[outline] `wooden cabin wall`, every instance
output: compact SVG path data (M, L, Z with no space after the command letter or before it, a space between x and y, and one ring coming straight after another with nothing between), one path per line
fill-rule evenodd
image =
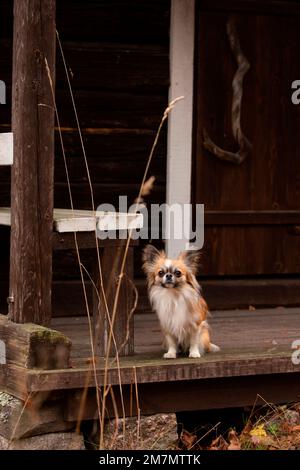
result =
M169 72L169 62L168 58L169 40L170 0L97 0L77 1L57 0L57 27L68 67L93 186L95 206L104 203L117 204L119 195L126 195L130 205L137 195L151 146L168 98ZM60 52L57 47L56 98L70 178L74 208L91 209L91 198L87 174L66 77ZM54 254L53 315L85 313L80 285L77 259L74 252L68 251ZM5 81L8 87L7 104L0 107L0 131L9 131L11 119L11 72L13 0L1 0L0 29L0 79ZM165 202L166 160L166 132L163 132L149 174L156 177L154 188L147 200L148 204ZM70 202L60 141L56 130L54 205L59 208L70 208ZM4 312L8 289L7 282L8 276L9 230L2 227L0 233L0 308ZM10 168L0 168L0 205L10 205ZM90 269L94 251L84 251L81 260ZM140 250L136 249L135 275L140 278Z

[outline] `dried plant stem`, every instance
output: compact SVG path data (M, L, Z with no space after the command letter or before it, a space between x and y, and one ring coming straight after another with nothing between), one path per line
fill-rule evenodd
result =
M221 421L217 423L212 427L192 445L189 449L190 450L194 449L192 448L194 447L209 434L218 427L221 423Z
M138 384L136 371L136 367L133 367L134 373L135 394L136 396L137 414L137 438L140 439L140 424L141 420L140 407L139 401Z
M95 361L94 340L93 342L92 326L87 294L83 273L81 259L77 237L76 231L74 234L74 239L76 251L80 272L81 281L82 285L88 320L90 335L90 341L93 360L92 361L95 382L97 391L96 394L98 409L98 415L100 426L102 422L101 417L100 400L98 387L97 376ZM62 152L66 175L68 189L71 208L73 216L75 218L73 201L70 182L69 173L67 164L65 151L63 139L62 134L60 130L60 121L56 104L54 89L52 78L48 63L45 57L45 63L49 81L51 90L56 119L59 130L59 135Z
M107 386L108 373L109 361L109 355L111 346L112 338L112 329L114 325L115 321L119 298L122 280L123 280L126 261L129 248L130 244L131 237L134 229L130 229L128 235L121 265L113 307L111 319L111 323L112 327L110 330L107 344L107 348L105 362L105 368L103 385L104 391ZM185 97L181 96L172 101L165 110L159 125L147 162L142 180L137 198L138 201L140 201L143 189L144 184L147 178L149 169L161 132L163 125L172 109L173 109L177 102L183 99ZM104 418L103 411L105 408L105 404L103 400L102 405L102 412L101 414L102 424L100 427L101 430L104 429ZM100 449L102 449L104 437L104 433L101 433L100 440ZM134 213L137 214L138 210L138 205Z
M95 207L93 189L86 153L84 144L82 134L75 102L69 74L63 50L58 31L56 30L57 39L63 63L68 85L75 117L81 145L84 160L87 174L90 191L91 199L92 209L95 213ZM111 324L110 312L109 311L106 294L104 287L102 268L100 255L96 229L95 232L95 243L97 256L97 260L99 272L99 276L100 288L107 318L109 323ZM120 381L120 388L122 408L125 413L125 409L122 389L121 378ZM119 361L119 353L116 346L116 353L118 372L120 378ZM90 327L91 341L93 343L93 333ZM93 356L93 363L94 365L95 352L94 354L94 347L92 352ZM93 318L95 325L98 319ZM97 337L94 338L96 345L97 343ZM104 427L104 421L102 419L101 423ZM59 125L60 133L61 135L61 128ZM98 298L98 288L96 287ZM112 332L113 328L111 327L110 331ZM100 305L100 297L99 301L98 305ZM102 435L104 431L103 427L102 433ZM96 386L98 390L98 388L96 382ZM123 416L125 419L125 414Z
M125 417L125 407L123 395L122 385L120 367L120 363L119 356L117 353L115 358L117 365L120 393L121 402L123 417ZM98 303L100 303L100 295L96 285L87 269L86 269L84 265L82 265L82 267L88 276L92 284L98 299ZM110 327L112 331L112 337L113 341L116 351L118 350L117 347L115 336L110 321L110 316L108 316ZM137 302L138 301L133 305L135 306ZM128 328L127 326L128 330L129 332L129 326ZM105 393L105 391L102 392Z

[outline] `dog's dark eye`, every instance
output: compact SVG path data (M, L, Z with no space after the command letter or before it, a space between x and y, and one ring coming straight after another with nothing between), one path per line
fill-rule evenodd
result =
M176 277L180 277L182 273L180 272L182 271L176 270L174 274L175 274Z
M164 271L162 270L161 269L158 273L158 274L161 278L164 274Z

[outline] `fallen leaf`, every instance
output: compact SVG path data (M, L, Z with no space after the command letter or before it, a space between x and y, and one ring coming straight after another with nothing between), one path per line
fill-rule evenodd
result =
M291 428L291 432L300 432L300 425L296 425Z
M250 431L250 435L252 436L259 437L263 437L267 436L267 434L264 428L264 424L262 424L257 426Z
M197 436L194 434L187 432L189 431L183 430L181 434L180 438L187 450L191 449L195 443L197 439Z
M224 438L222 437L224 436L219 435L217 438L212 441L211 446L207 449L210 450L227 450L228 446L228 444Z
M241 445L238 436L237 437L236 431L232 430L229 433L228 437L229 439L229 443L228 450L241 450Z

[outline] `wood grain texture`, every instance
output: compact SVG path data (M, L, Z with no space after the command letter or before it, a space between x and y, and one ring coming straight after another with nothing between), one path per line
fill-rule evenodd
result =
M168 361L162 358L162 339L157 318L152 315L143 315L135 317L135 356L121 358L120 371L123 385L134 381L133 368L135 369L139 383L178 381L270 374L293 373L299 372L299 367L293 364L291 360L291 344L299 335L300 310L279 308L267 310L215 312L210 322L212 327L212 340L221 347L221 352L216 354L208 354L198 360L194 360L184 357ZM74 322L69 319L57 319L54 324L56 328L66 333L73 340L72 361L72 369L65 371L54 371L38 373L30 372L29 382L33 390L47 390L49 386L61 389L66 388L80 388L85 382L89 367L90 348L87 324L78 318ZM112 360L109 373L109 384L119 384L119 378L116 363ZM99 385L103 380L104 373L103 366L103 359L98 359L97 364L97 374ZM93 387L93 380L91 376L89 386Z
M77 232L95 232L96 229L103 231L108 229L114 231L142 228L142 214L116 213L108 213L97 211L96 212L90 211L66 209L54 209L53 218L54 230L60 233ZM0 225L11 225L11 212L10 208L0 208Z
M139 384L138 388L139 396L139 406L137 406L136 398L131 385L122 386L122 392L125 404L125 411L127 416L134 416L138 414L171 413L179 411L191 411L241 407L257 405L265 405L265 402L279 404L298 401L300 394L300 378L299 374L283 374L237 377L186 381ZM65 419L73 421L77 419L79 406L82 394L81 390L69 391L65 413ZM94 419L97 411L97 406L94 392L91 388L88 394L84 414L85 419ZM118 416L122 416L122 410L119 386L113 386L115 402L118 412ZM110 418L115 416L111 395L109 395L107 401L107 413Z
M140 398L144 412L150 412L200 409L252 405L258 393L271 402L277 402L295 399L299 396L299 366L293 365L291 358L291 342L299 337L299 309L277 309L242 311L215 312L211 321L213 341L219 344L222 348L220 353L207 355L197 360L181 357L175 360L166 361L162 357L161 336L157 318L152 315L142 315L136 317L135 340L137 355L121 358L120 373L127 405L129 404L130 390L136 373ZM91 396L94 396L94 380L89 372L91 365L90 361L91 353L87 322L80 318L68 319L61 318L54 321L56 329L68 334L72 341L72 368L48 371L38 371L31 369L26 369L11 363L0 373L0 382L3 387L23 399L29 391L43 392L47 393L53 390L63 390L71 393L70 398L76 393L81 394L79 389L84 388L87 378ZM119 376L115 361L111 360L109 374L109 383L119 386ZM104 374L103 359L98 359L96 366L98 382L102 384ZM69 404L70 410L65 413L71 418L74 414L76 409Z
M280 307L272 309L268 309L213 311L209 321L212 331L212 340L221 347L221 354L206 355L203 360L213 362L220 359L226 354L238 354L242 352L251 353L255 355L256 351L268 353L284 351L291 353L291 343L298 338L300 315L300 308L287 308ZM154 354L156 360L163 352L163 340L157 317L153 314L135 315L135 349L137 356L142 355L149 358L149 354ZM72 356L75 360L79 358L88 357L90 353L90 348L86 318L66 318L53 319L53 328L63 332L71 338L73 343ZM161 361L166 364L172 364L172 361Z
M119 194L126 194L130 205L137 195L156 130L168 101L169 63L168 57L169 43L170 0L158 1L116 0L101 2L75 0L71 2L57 2L57 27L66 55L66 59L74 74L72 82L79 119L83 132L83 137L91 175L96 205L106 202L118 206ZM78 134L74 130L76 124L64 73L61 66L61 59L57 57L56 99L60 118L64 130L63 135L75 208L90 210L90 190ZM11 111L12 4L12 0L3 0L1 4L0 27L1 54L0 59L1 78L7 82L7 105L1 105L0 131L10 132ZM156 177L154 189L147 199L147 204L164 202L166 191L166 132L164 131L159 142L149 172ZM65 172L58 135L56 130L54 207L70 208ZM60 250L54 257L54 278L60 280L78 277L78 264L73 262L73 256ZM10 206L10 167L3 167L0 172L0 206ZM0 278L7 272L7 254L10 245L6 242L0 246ZM59 308L61 313L68 306L63 302ZM96 129L95 133L87 133L84 129ZM84 235L83 245L91 244ZM63 244L60 239L56 247L67 243L65 236ZM75 311L85 310L81 303ZM139 265L139 253L134 264ZM1 299L5 304L8 293ZM72 301L70 314L75 306ZM69 247L75 247L71 239ZM76 52L83 46L82 52ZM149 61L144 68L144 61ZM81 83L81 69L83 74Z
M225 356L224 361L217 361L210 365L205 362L197 363L185 360L177 360L169 364L161 359L135 360L127 367L123 364L120 371L121 379L123 384L127 384L134 383L134 370L136 370L137 383L146 383L204 379L222 377L231 377L267 374L292 373L298 373L298 368L291 363L290 355L272 356L256 354L257 357L244 354L239 359L235 359L231 356ZM83 388L89 376L88 387L93 387L95 383L93 378L86 368L74 368L57 371L41 371L30 370L26 373L27 377L28 390L32 392L76 388ZM108 375L108 383L114 385L119 385L119 373L116 368L110 368ZM104 378L104 369L97 365L97 384L102 386Z
M263 276L282 275L282 284L288 283L287 275L296 276L300 270L299 257L300 239L292 234L289 225L299 225L299 188L300 162L296 130L299 126L299 113L296 106L291 106L289 90L294 77L300 74L300 62L293 59L297 54L297 39L300 21L299 16L291 12L300 9L294 2L278 2L232 1L224 3L216 2L200 2L198 11L196 48L197 53L195 131L194 178L194 203L205 203L206 214L205 223L205 240L201 271L210 276L237 276L252 276ZM231 83L235 68L226 39L226 24L231 6L241 45L251 65L244 83L243 108L241 118L243 128L253 145L253 152L239 167L217 160L203 148L203 127L207 128L212 139L222 147L235 152L236 147L231 131ZM271 13L274 9L282 11L282 16ZM271 9L263 11L267 4ZM250 10L251 14L242 13ZM273 300L269 295L269 303Z
M99 280L99 266L96 258L94 262L94 274L96 277L96 284L98 288L98 294L93 288L93 320L97 355L104 356L108 353L114 357L117 348L120 356L131 356L134 352L134 319L132 310L134 305L133 288L131 284L133 277L133 248L129 246L125 267L125 274L121 282L120 294L118 300L113 330L115 344L112 340L110 349L108 352L108 345L115 299L117 286L120 281L119 277L124 253L124 247L120 246L107 246L102 250L101 265L105 295L108 309L107 311Z
M166 46L156 45L133 45L96 42L96 43L74 41L70 42L63 41L62 43L68 66L71 71L71 82L74 90L85 89L90 90L94 89L98 90L106 89L111 91L115 90L148 93L152 90L160 94L166 90L169 84L168 75L168 50ZM57 88L65 88L65 75L61 57L57 55ZM0 65L8 62L11 51L10 41L3 39L0 43L3 54L0 60ZM3 74L3 78L6 83L11 83L11 69L6 69ZM157 64L157 67L153 67L153 63Z
M288 225L300 223L300 210L272 210L268 211L260 210L250 210L240 211L236 210L234 211L205 211L205 225L241 225L239 226L247 225Z
M232 13L233 12L239 12L251 14L264 14L280 16L280 17L293 15L300 16L300 11L298 1L288 0L231 0L224 2L221 0L202 0L201 5L201 9L208 12L223 11Z
M44 61L47 60L52 78L55 84L55 1L25 0L21 2L15 2L14 15L13 93L12 126L14 137L14 164L12 170L11 200L12 215L10 275L10 296L11 300L9 312L10 318L16 322L33 322L44 325L49 324L51 316L52 245L51 244L53 207L54 159L54 116L52 95Z
M69 360L70 356L71 342L63 333L30 323L22 324L15 323L11 321L5 315L0 315L0 336L5 343L6 347L6 364L13 364L27 368L53 369L54 368L69 367Z

